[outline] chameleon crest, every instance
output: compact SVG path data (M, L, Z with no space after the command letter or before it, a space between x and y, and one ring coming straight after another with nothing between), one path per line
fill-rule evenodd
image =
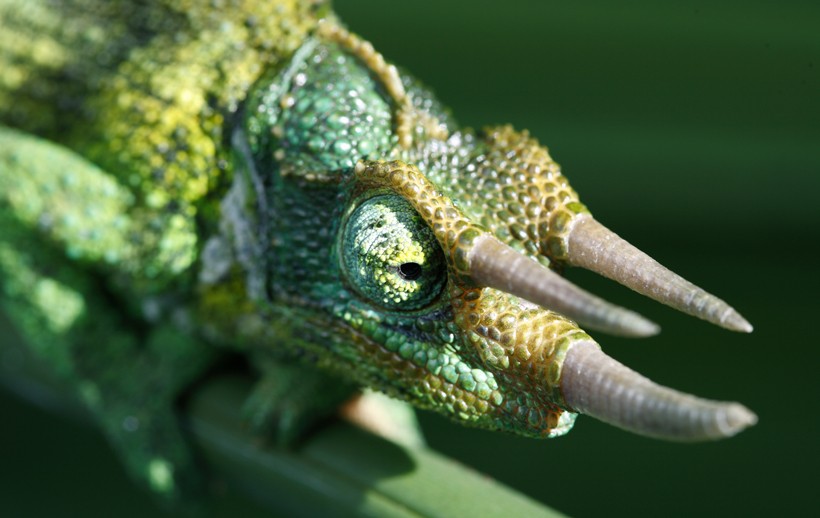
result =
M742 404L703 400L657 385L605 355L587 330L629 336L655 335L657 326L639 315L606 302L565 280L559 273L568 266L586 267L670 306L735 331L751 332L748 322L724 302L670 272L596 221L544 147L526 132L503 126L474 131L462 128L427 88L386 61L370 44L345 30L323 2L250 2L226 14L193 2L150 2L143 12L126 3L76 0L71 23L44 38L31 27L57 24L59 16L5 2L6 24L19 39L0 37L0 63L10 71L0 83L0 122L28 132L0 128L0 271L4 277L3 305L39 353L72 380L138 474L159 491L173 492L187 454L161 444L179 440L168 418L175 394L204 370L218 347L242 350L263 373L259 391L252 396L252 423L288 436L299 432L314 414L326 413L360 387L369 387L473 426L538 438L566 434L580 412L643 435L679 440L715 439L734 435L757 420ZM155 423L125 432L122 423ZM27 59L25 48L51 49Z

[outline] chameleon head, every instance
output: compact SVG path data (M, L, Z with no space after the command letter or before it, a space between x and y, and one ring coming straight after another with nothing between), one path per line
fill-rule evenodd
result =
M620 335L645 336L658 332L657 326L637 314L607 303L569 283L554 271L566 265L590 268L666 304L731 329L750 332L751 326L728 305L670 272L594 220L543 147L525 133L506 127L490 128L480 136L457 128L428 92L405 77L392 83L373 70L372 47L362 49L336 35L341 44L309 43L249 100L245 126L234 139L260 201L257 207L261 235L267 236L264 263L268 297L279 309L271 313L280 340L290 340L317 362L377 389L476 426L536 437L561 435L570 429L578 412L638 433L676 440L714 439L733 435L756 421L754 414L739 404L704 400L661 387L608 357L581 327Z

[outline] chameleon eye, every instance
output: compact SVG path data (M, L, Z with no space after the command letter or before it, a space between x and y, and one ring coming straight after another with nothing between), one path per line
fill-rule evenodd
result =
M407 201L397 195L381 195L369 199L358 206L349 217L343 230L341 255L342 267L349 282L358 293L370 301L390 309L417 310L431 303L442 291L446 278L446 262L433 233Z

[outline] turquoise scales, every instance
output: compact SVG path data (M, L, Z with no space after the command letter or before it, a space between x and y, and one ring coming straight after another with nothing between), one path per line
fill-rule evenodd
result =
M0 121L10 129L0 129L0 264L3 306L39 356L74 384L136 477L170 497L197 483L173 416L173 401L227 346L245 352L260 371L262 381L248 403L250 423L288 443L313 419L328 412L364 385L471 425L541 438L567 432L579 411L645 435L688 441L730 436L754 422L754 415L738 404L707 401L660 387L608 358L582 328L641 337L658 331L653 323L580 290L552 271L570 265L587 267L672 306L731 329L748 332L752 327L726 304L669 272L595 221L543 146L525 133L501 126L476 133L461 128L428 90L392 66L366 42L344 30L324 2L241 2L223 12L206 2L151 2L137 10L131 3L74 0L57 13L40 2L2 2Z

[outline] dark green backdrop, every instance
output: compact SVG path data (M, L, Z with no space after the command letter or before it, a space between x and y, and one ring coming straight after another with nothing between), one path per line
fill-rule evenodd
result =
M583 417L565 438L539 442L461 428L429 414L421 416L431 445L572 516L806 515L816 506L818 481L818 341L812 321L819 316L816 250L820 228L820 2L658 2L417 0L413 1L337 0L336 7L348 24L388 57L430 84L464 124L476 126L506 122L531 130L551 151L595 215L606 224L674 270L729 301L756 326L753 335L736 335L673 312L584 272L570 272L571 278L609 299L638 310L664 326L660 336L639 342L598 336L608 353L660 382L707 397L740 400L759 414L758 426L729 441L700 445L670 444L636 437ZM0 510L62 511L106 493L123 507L122 515L144 516L152 509L142 494L133 492L99 438L89 430L47 415L1 394ZM20 508L14 496L44 494L33 507ZM220 502L228 516L238 508L250 505L231 500Z

